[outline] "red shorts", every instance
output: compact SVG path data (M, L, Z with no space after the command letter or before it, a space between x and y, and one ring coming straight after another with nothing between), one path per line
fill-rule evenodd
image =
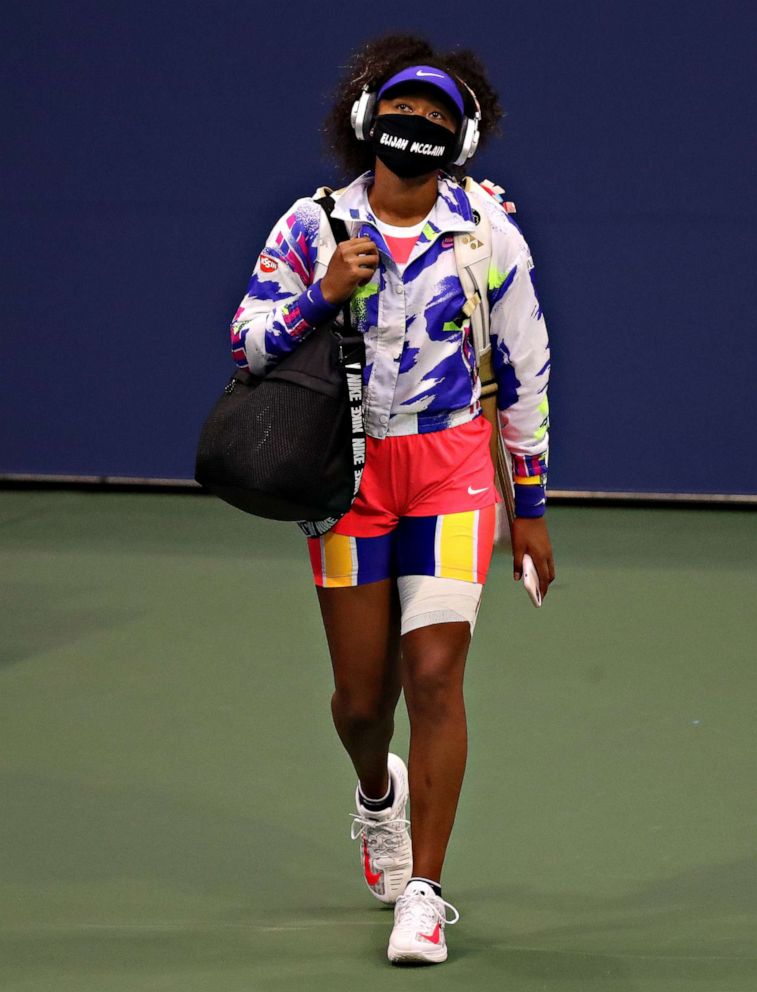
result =
M426 434L393 436L380 440L367 438L366 464L359 493L348 513L324 536L307 540L316 585L332 587L361 585L395 576L423 575L457 579L484 584L491 557L495 526L495 504L498 500L489 446L491 426L482 415L469 423Z
M331 532L358 537L374 537L383 535L394 529L401 517L434 516L486 508L498 501L490 452L491 424L481 415L468 423L430 433L394 436L378 439L366 437L366 461L359 492L350 509L333 528Z

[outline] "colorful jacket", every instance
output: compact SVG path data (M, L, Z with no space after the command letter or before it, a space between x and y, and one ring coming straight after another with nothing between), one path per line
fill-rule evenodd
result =
M400 273L378 228L366 194L374 178L368 171L335 195L334 217L345 221L350 237L369 236L379 249L379 265L370 282L354 291L350 304L353 326L365 336L364 404L366 432L374 437L431 432L464 423L480 415L480 387L469 319L461 312L465 299L456 268L452 234L476 230L470 196L451 177L440 173L437 198L405 268ZM493 233L488 285L490 330L502 433L513 460L518 515L535 516L543 514L548 444L548 406L549 348L546 327L535 290L530 250L518 227L492 194L476 199L475 209L486 209ZM261 375L289 352L320 323L340 310L324 300L319 283L327 268L317 257L325 214L309 196L296 201L274 226L256 263L246 293L231 323L232 353L237 364Z

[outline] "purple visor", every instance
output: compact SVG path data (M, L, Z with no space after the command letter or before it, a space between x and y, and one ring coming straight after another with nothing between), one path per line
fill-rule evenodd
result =
M377 100L381 99L387 90L403 83L421 83L434 86L440 90L452 101L459 111L461 117L465 116L463 100L460 91L451 76L440 69L430 66L423 65L409 67L393 75L380 89L377 95Z

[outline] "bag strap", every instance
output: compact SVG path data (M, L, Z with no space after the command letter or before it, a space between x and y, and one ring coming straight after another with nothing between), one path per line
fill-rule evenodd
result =
M317 196L314 200L323 210L326 215L335 245L349 239L349 233L343 220L334 218L332 214L335 204L334 191L327 187L321 187L317 192L322 195ZM349 333L352 328L349 298L342 307L345 332Z
M365 363L364 338L359 334L350 334L352 328L349 297L342 308L344 319L344 333L339 340L339 363L344 372L350 413L351 431L351 446L354 478L353 487L353 500L357 496L365 463L366 441L363 412L363 370ZM325 212L335 244L348 239L349 234L343 221L331 217L335 202L330 188L322 187L315 201ZM297 521L301 530L307 537L319 537L328 532L338 521L338 516L319 521Z
M328 220L336 244L349 239L349 235L344 221L334 218L332 215L336 202L332 191L327 187L322 187L324 193L313 200L324 210Z
M488 292L488 273L491 256L491 224L485 211L475 209L476 200L493 198L506 213L516 213L514 202L504 200L505 190L486 178L480 184L467 175L461 184L473 205L476 226L473 232L460 233L454 236L455 258L466 302L463 311L471 320L472 331L478 364L490 352ZM492 381L490 363L483 362L487 376L481 381Z
M485 211L475 209L477 195L493 195L484 191L470 177L466 177L462 185L474 205L475 230L471 232L459 233L454 236L455 259L461 284L466 300L463 311L470 319L481 389L480 397L483 410L492 427L492 457L495 468L495 480L501 496L507 524L498 512L496 539L498 543L507 541L514 517L514 489L512 475L512 459L502 437L496 401L497 385L494 373L490 337L490 315L488 299L488 274L491 257L492 228Z
M466 301L462 311L470 318L474 345L478 362L490 349L489 331L488 282L488 273L491 256L491 225L485 210L475 210L476 189L478 185L470 177L466 177L462 185L474 205L474 216L476 226L473 232L458 233L454 237L454 249L457 268Z

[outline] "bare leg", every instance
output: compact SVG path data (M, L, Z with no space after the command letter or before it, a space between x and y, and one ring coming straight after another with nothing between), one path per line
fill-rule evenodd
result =
M411 729L409 761L409 777L413 854L413 874L440 881L445 855L455 816L467 758L467 729L463 693L463 676L470 640L470 627L466 621L425 626L408 632L402 639L402 677Z
M399 603L395 582L388 579L356 587L338 588L317 588L318 596L334 672L335 689L332 699L332 715L337 732L350 757L365 795L372 798L382 797L388 790L387 758L394 727L394 712L402 688L399 655Z

